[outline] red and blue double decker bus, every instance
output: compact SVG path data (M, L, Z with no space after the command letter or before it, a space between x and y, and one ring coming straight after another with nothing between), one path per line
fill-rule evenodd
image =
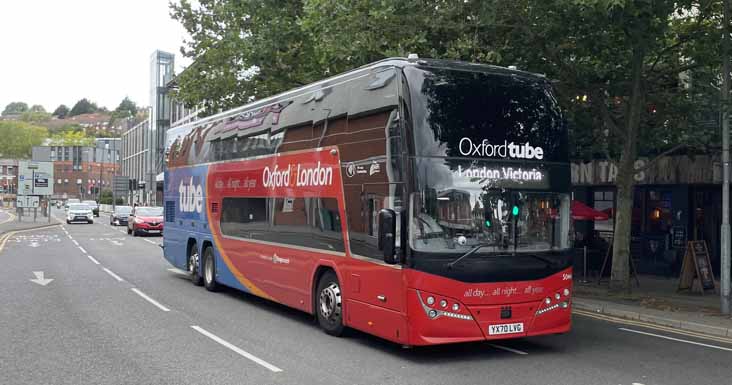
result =
M193 282L213 291L224 285L313 314L327 334L338 335L348 326L403 345L426 345L532 336L568 332L571 312L570 185L567 128L550 83L542 76L505 68L448 61L412 59L389 59L169 130L164 195L165 215L164 256L172 265L188 271Z

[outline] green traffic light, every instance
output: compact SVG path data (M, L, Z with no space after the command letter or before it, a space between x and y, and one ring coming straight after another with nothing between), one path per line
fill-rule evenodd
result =
M485 222L485 226L487 227L491 227L491 222L490 220L486 220Z
M515 205L514 205L512 209L512 214L513 216L517 216L519 213L519 207Z

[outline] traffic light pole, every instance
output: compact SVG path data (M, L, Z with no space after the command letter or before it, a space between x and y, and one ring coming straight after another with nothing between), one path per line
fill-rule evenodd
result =
M723 22L722 55L723 64L722 69L722 85L721 90L722 112L721 116L722 124L722 147L723 177L722 200L721 251L721 287L720 296L721 304L720 309L723 314L730 315L730 276L731 260L730 250L729 193L730 176L729 131L729 115L728 111L729 97L730 73L730 54L729 50L730 46L729 41L730 37L729 20L729 0L725 0L723 4L724 10Z

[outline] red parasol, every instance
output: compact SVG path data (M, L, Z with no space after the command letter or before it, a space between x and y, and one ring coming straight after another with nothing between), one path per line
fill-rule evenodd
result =
M609 218L608 214L604 212L596 210L579 201L572 200L571 205L571 215L574 220L584 220L601 221L608 220Z

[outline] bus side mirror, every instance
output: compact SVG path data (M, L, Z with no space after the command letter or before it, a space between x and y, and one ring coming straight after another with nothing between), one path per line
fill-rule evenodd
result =
M384 262L388 264L395 264L398 262L395 254L396 217L394 210L390 209L383 209L379 211L378 220L378 248L383 252Z

